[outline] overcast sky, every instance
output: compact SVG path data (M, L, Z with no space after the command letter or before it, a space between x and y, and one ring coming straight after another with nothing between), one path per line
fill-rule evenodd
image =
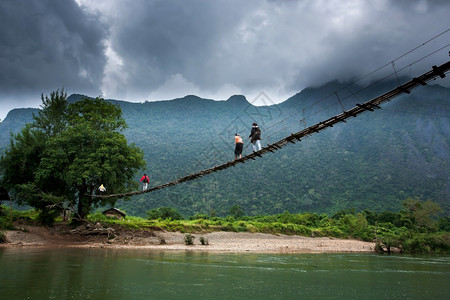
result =
M10 109L22 107L39 107L41 93L48 95L52 91L63 88L70 94L75 93L137 102L172 99L190 94L223 101L235 94L244 94L251 103L262 91L277 104L310 85L319 85L335 79L348 80L363 75L389 62L450 28L450 0L255 0L0 0L0 15L0 119L4 119ZM439 64L448 60L450 30L395 65L399 68L440 47L445 48L431 57L424 65ZM415 65L408 70L411 74L423 71Z

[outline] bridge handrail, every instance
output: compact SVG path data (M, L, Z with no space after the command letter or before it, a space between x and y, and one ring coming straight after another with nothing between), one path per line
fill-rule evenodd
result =
M426 85L427 82L438 77L444 78L446 73L450 70L450 61L438 66L433 66L431 70L381 95L361 104L356 104L356 106L337 115L308 127L298 132L292 134L274 143L270 144L258 151L236 160L227 162L223 164L207 169L179 178L179 179L144 190L123 193L119 194L101 195L85 195L90 197L107 198L119 198L137 195L151 192L198 178L230 167L240 163L244 163L249 160L254 160L269 152L273 152L291 143L295 143L305 137L319 132L338 123L342 122L351 117L355 117L360 114L367 111L373 111L376 109L381 109L380 104L386 102L399 95L404 93L409 94L411 90L421 85Z

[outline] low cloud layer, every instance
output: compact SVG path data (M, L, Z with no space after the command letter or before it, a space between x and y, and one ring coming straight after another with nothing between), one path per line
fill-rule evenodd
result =
M389 62L450 28L450 5L449 1L403 0L292 0L288 1L192 0L185 1L163 0L146 1L96 0L59 1L55 0L34 0L24 1L6 0L0 2L0 16L6 26L0 27L0 118L5 118L6 112L15 107L39 106L41 93L48 94L53 90L64 88L69 92L132 101L159 100L170 99L190 94L221 100L226 99L234 94L244 94L250 100L263 91L277 103L311 85L320 85L332 80L349 80L363 75ZM399 69L439 48L444 48L421 63L408 68L408 72L414 75L432 64L438 64L448 60L450 31L395 63Z

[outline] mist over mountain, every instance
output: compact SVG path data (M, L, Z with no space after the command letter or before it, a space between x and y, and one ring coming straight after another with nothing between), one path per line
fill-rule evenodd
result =
M287 210L292 213L307 211L333 213L341 209L399 210L403 200L409 197L420 197L439 202L448 215L450 190L449 178L450 144L449 108L450 89L436 85L417 88L411 94L397 97L374 112L368 112L268 155L199 179L161 190L132 197L129 201L119 201L118 206L132 215L145 216L145 211L162 206L172 206L187 216L197 213L225 215L234 204L239 204L248 215L279 213ZM145 171L150 177L150 186L157 185L234 159L234 133L240 133L244 140L244 155L252 152L248 137L252 122L257 122L262 130L262 145L267 145L315 123L328 118L395 87L396 82L389 82L366 89L337 82L332 82L318 88L308 88L281 103L262 107L254 106L243 96L232 96L228 100L218 101L191 96L167 101L136 103L108 99L120 106L128 126L124 133L129 142L137 144L144 152L148 167ZM0 125L0 147L4 149L9 141L10 131L17 132L27 122L31 122L36 109L16 109L11 111ZM76 94L69 97L68 101L77 101L85 96ZM261 96L270 104L270 98L262 92ZM141 174L136 174L137 181Z

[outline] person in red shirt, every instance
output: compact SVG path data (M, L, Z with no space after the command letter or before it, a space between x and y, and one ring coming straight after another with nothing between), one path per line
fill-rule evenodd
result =
M143 182L143 190L146 190L148 188L149 178L144 172L144 175L141 177L140 182Z

